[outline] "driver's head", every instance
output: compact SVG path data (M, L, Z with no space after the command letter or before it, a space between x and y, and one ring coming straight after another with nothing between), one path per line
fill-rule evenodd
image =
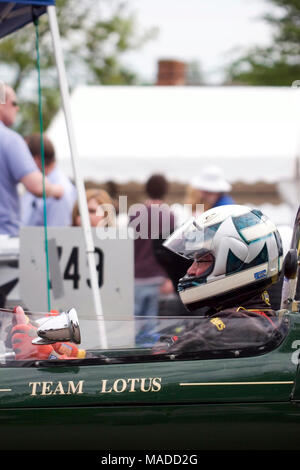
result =
M202 307L212 307L218 310L222 308L236 305L247 297L249 298L258 293L277 280L282 266L283 253L281 239L275 225L260 211L239 205L229 205L213 208L203 213L197 218L193 218L174 232L164 244L169 249L177 254L193 261L185 275L178 283L178 289L181 299L189 311Z

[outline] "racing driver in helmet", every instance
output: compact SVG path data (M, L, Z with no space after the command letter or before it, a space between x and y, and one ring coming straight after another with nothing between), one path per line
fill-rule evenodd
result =
M217 348L226 345L230 348L249 347L267 342L276 329L276 313L271 307L267 290L268 286L277 281L282 268L283 252L280 235L273 222L260 211L241 205L227 205L210 209L196 218L192 218L179 228L164 242L164 247L181 257L191 261L185 275L178 281L178 290L181 300L188 311L195 313L199 309L205 312L204 317L188 321L184 331L169 340L164 337L154 346L153 353L180 351L204 350Z

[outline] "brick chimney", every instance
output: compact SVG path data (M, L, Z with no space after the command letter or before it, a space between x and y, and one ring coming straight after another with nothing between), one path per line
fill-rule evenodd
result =
M186 84L186 67L184 62L177 61L173 60L160 60L158 63L158 74L157 81L156 85L177 86L182 86Z

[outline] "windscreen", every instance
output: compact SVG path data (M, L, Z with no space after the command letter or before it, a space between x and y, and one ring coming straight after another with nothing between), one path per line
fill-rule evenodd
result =
M283 321L282 314L271 318L256 314L250 316L242 312L239 317L216 315L209 317L184 316L142 317L129 317L109 319L90 317L79 318L81 337L81 344L76 344L71 341L59 341L43 345L34 344L45 321L49 322L49 314L38 314L26 313L27 320L25 324L17 324L14 313L1 312L0 345L0 360L1 366L17 367L36 365L36 361L47 361L57 365L63 361L81 361L82 364L100 361L107 363L118 361L129 362L142 360L146 361L182 358L237 357L244 355L252 355L261 354L279 345L287 333L287 323Z

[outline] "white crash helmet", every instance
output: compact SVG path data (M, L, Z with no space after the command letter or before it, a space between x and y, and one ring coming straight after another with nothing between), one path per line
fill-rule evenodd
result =
M261 292L272 283L277 281L282 267L283 253L280 235L273 222L259 210L240 205L226 205L210 209L199 216L188 221L174 232L164 243L165 247L181 256L192 260L207 253L212 254L213 262L210 269L198 277L187 274L179 280L178 289L181 299L186 308L191 311L201 307L213 307L218 310L235 305L244 300L248 299Z

